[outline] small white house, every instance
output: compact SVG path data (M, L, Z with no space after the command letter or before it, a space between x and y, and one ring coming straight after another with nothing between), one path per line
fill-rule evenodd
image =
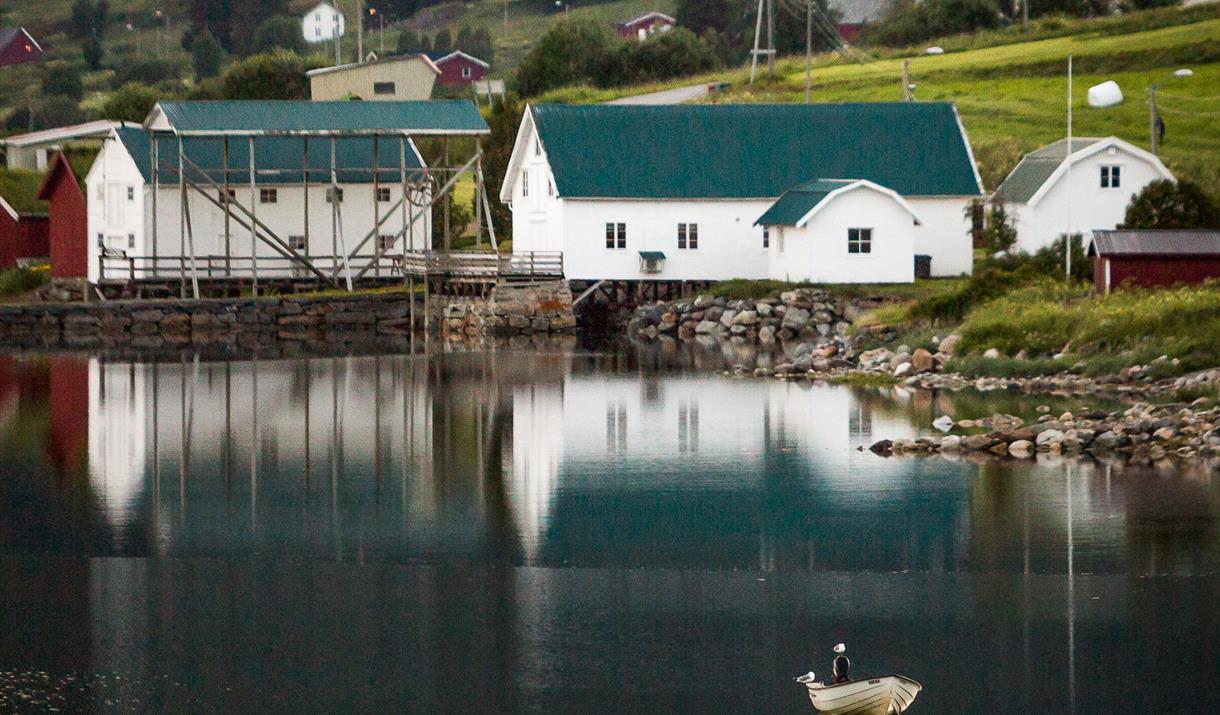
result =
M812 231L835 220L861 228L873 227L873 209L900 207L893 199L898 196L910 214L906 231L914 249L901 248L907 267L899 273L883 261L863 260L842 263L836 282L910 280L916 255L928 256L932 276L966 275L972 271L972 242L966 206L983 192L966 136L953 104L905 103L786 105L532 105L525 111L500 196L513 210L513 251L562 251L569 280L708 280L780 278L799 280L816 273L812 262L788 268L789 250L780 259L767 226L756 223L786 192L818 179L841 178L864 181L828 202L825 217L799 231Z
M992 199L1006 203L1017 232L1017 249L1032 253L1052 244L1065 234L1081 234L1088 236L1092 230L1114 229L1124 220L1126 209L1133 196L1154 180L1175 178L1156 155L1111 135L1106 138L1073 138L1069 149L1069 140L1062 139L1026 155L997 189Z
M241 225L242 210L231 206L228 221L223 207L225 182L223 137L189 137L184 140L188 185L185 195L188 211L182 212L183 192L178 182L178 138L166 133L157 134L156 226L154 231L152 144L148 130L123 127L114 130L86 175L88 227L88 281L96 284L99 279L126 280L128 270L123 261L108 261L104 277L98 256L133 257L137 278L179 277L179 258L190 255L188 241L193 240L198 274L201 279L251 274L251 255L258 256L261 277L297 276L302 269ZM405 210L397 203L403 191L400 179L398 142L385 140L378 147L379 182L374 187L372 137L346 137L335 139L338 195L331 192L329 139L310 141L308 155L301 137L269 136L255 140L256 182L250 187L248 143L243 139L230 139L228 189L231 200L253 210L260 223L325 272L342 266L341 256L352 253L378 220L384 219L376 233L382 255L392 256L427 247L431 233L430 211L412 206L426 201L427 193L420 193ZM407 168L413 172L424 165L413 143L408 143ZM376 249L371 239L358 253L367 264ZM307 155L310 169L306 175L303 160Z
M884 283L910 283L914 278L915 234L921 222L913 207L894 191L865 180L823 180L803 184L787 192L755 222L768 230L769 274L771 278L790 282L839 283L869 282Z
M330 41L345 35L345 18L342 12L327 2L321 2L308 11L304 16L302 22L302 31L304 39L310 43L318 43Z

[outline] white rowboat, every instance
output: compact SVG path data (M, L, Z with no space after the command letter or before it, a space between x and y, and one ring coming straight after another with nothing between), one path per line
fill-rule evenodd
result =
M906 711L922 688L918 682L902 676L890 675L833 685L811 682L804 682L815 710L833 715L900 715Z

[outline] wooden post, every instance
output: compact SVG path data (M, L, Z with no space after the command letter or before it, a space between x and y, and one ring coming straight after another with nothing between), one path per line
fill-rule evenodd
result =
M223 155L222 160L223 182L223 194L222 198L224 214L224 236L226 271L226 276L231 276L232 269L231 260L232 253L231 240L231 213L229 208L230 196L230 142L227 134L223 139Z
M151 252L153 267L153 272L155 276L158 251L158 216L159 166L158 145L155 132L149 129L150 147L152 164L151 173L152 187L151 206L152 210L151 233L152 245Z
M408 190L406 168L406 135L399 137L399 163L401 195L402 200L400 209L403 227L403 253L405 261L408 252L414 249L413 237L413 226L408 223Z
M382 249L379 231L380 222L379 191L380 187L379 178L379 135L373 135L373 202L374 224L374 276L379 279L381 274L380 265L382 254Z
M186 238L191 264L191 273L192 295L194 299L198 300L200 296L198 280L197 260L194 245L192 228L189 210L189 198L186 192L185 168L183 140L180 135L178 141L179 163L179 174L183 203L183 215Z
M450 220L450 205L451 194L447 194L442 197L444 201L443 208L443 219L444 225L443 244L445 252L448 253L451 249ZM446 171L450 170L449 138L446 136L443 141L444 153L443 163Z
M910 60L904 60L902 67L902 79L903 101L908 102L913 101L913 94L911 88L909 72Z
M252 279L252 294L257 297L258 293L257 241L257 220L256 215L259 196L256 184L255 139L251 134L248 138L248 154L250 198L250 211L251 215L250 236Z
M305 246L303 253L307 258L310 254L310 242L309 181L309 176L310 168L308 146L308 137L303 137L303 177L302 181L303 193L303 213L304 217L303 232Z
M184 172L183 143L180 135L177 142L178 153L178 179L180 190L180 199L179 266L180 298L186 298L185 256L186 252L186 223L187 187Z
M476 160L475 177L476 181L475 194L476 234L476 249L481 250L482 246L483 228L483 217L481 195L484 190L482 178L482 150L481 141L476 138Z

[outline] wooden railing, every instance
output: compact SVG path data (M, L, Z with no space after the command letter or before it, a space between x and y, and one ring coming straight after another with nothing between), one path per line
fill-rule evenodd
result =
M351 256L345 263L343 256L308 256L309 263L321 273L335 276L341 283L350 267L351 275L369 279L438 277L460 282L494 282L498 280L523 280L556 279L564 277L563 254L559 252L527 252L515 253L411 251L405 253ZM224 281L279 280L316 278L316 273L296 259L284 256L145 256L110 253L98 256L100 278L104 282L140 282L190 279L196 275L200 281Z

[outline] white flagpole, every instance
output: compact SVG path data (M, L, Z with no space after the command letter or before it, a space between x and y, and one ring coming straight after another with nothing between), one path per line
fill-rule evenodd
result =
M1072 93L1073 57L1069 53L1068 60L1067 95L1067 166L1065 178L1069 186L1068 197L1068 210L1067 233L1065 237L1065 272L1069 281L1071 276L1071 250L1073 239L1071 192L1070 186L1072 162L1073 134Z

